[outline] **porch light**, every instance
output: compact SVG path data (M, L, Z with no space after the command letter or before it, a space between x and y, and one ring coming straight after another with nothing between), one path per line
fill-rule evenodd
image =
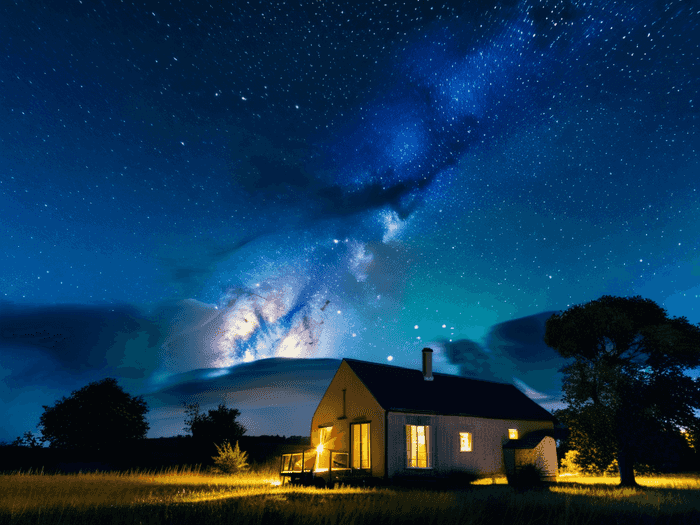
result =
M320 454L322 453L324 449L324 446L321 442L316 448L317 453Z

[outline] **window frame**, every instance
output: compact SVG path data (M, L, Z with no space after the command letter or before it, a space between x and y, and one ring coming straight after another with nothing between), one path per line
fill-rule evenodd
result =
M427 470L433 468L432 454L431 452L432 438L431 425L419 425L405 424L406 448L406 469ZM425 466L419 466L420 457L418 449L419 445L418 440L418 428L424 428L423 433L425 437L424 450L425 448ZM415 428L415 447L413 442L414 430ZM412 455L412 451L415 448L415 459ZM412 461L415 465L411 465Z
M372 466L371 453L371 422L367 421L354 423L351 423L350 428L351 452L350 463L352 470L370 470ZM355 444L356 436L360 436L359 445L360 456L359 461L359 467L356 467L356 448ZM362 442L362 428L365 424L367 428L366 435L367 439L366 444ZM363 448L366 448L366 467L364 460L365 459L362 453Z
M473 434L470 432L463 431L465 432L459 432L460 452L472 452L474 447L473 446ZM463 434L467 436L467 448L462 447L463 443L462 438Z
M314 465L314 469L316 470L324 468L323 465L325 459L323 454L326 452L326 448L325 444L329 441L333 431L333 425L318 426L318 444L316 448L316 460ZM324 445L323 452L318 453L317 449L318 445ZM330 452L328 455L328 461L330 461Z

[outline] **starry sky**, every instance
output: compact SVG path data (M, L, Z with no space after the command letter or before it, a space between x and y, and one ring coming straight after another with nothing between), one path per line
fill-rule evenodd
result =
M542 343L543 325L551 313L607 295L644 296L694 323L700 322L700 171L698 121L700 74L700 8L695 1L365 1L220 2L188 1L7 0L0 7L0 403L5 419L0 441L35 429L42 408L90 381L114 376L129 393L144 395L152 408L150 436L182 434L184 400L214 407L222 399L240 407L250 434L307 435L312 411L343 356L419 369L421 347L434 348L434 370L514 383L548 409L560 399L560 358Z

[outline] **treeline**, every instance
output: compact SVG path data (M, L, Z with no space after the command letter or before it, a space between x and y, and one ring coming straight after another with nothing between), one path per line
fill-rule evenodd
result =
M172 437L135 440L126 445L106 451L97 451L10 445L0 446L0 472L31 471L42 470L47 473L67 473L93 471L155 470L171 468L184 465L209 467L214 464L209 447L204 447L189 435ZM265 436L241 436L237 438L241 450L247 452L250 465L273 463L284 453L296 451L310 445L309 436Z

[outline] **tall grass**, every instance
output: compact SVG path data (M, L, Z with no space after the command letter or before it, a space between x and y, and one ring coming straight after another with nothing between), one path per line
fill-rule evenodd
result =
M462 490L445 490L435 491L387 487L374 489L345 487L333 490L273 485L278 480L276 469L259 465L257 470L238 476L213 475L197 467L152 471L131 471L123 473L87 473L67 475L49 475L38 472L17 472L0 476L0 524L43 524L132 523L155 524L202 523L208 525L231 523L242 525L268 523L326 525L417 523L422 525L506 523L510 525L533 524L550 524L575 525L587 523L700 523L700 478L696 476L651 477L638 478L642 487L635 489L620 489L610 485L611 478L561 478L560 482L538 490L518 491L502 483L500 479L485 481Z

